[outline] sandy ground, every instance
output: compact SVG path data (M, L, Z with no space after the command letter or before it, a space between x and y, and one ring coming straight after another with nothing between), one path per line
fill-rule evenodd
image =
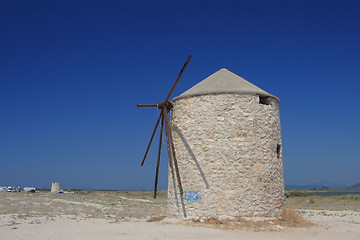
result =
M69 215L58 216L51 219L44 217L30 217L26 219L20 219L14 215L1 215L0 224L0 239L6 240L21 239L36 239L40 240L44 239L102 239L106 240L119 239L165 239L247 239L327 239L360 239L360 214L357 212L341 212L329 211L325 215L316 211L306 212L312 221L319 225L307 228L287 228L276 231L262 231L256 232L252 230L235 230L196 226L185 226L181 224L170 223L166 223L166 219L161 222L150 222L142 221L120 222L115 223L108 220L100 219L79 218Z
M299 211L305 219L309 220L316 225L304 228L295 228L291 227L275 226L269 230L256 231L253 229L243 229L225 227L223 224L215 225L186 222L179 223L171 219L166 218L159 222L147 222L145 217L138 216L130 218L124 218L110 217L109 212L99 211L107 214L100 217L102 215L77 214L70 214L64 210L55 212L48 210L41 212L39 210L26 212L26 202L22 201L24 208L19 212L19 205L11 205L15 208L12 210L9 206L15 195L8 197L10 195L0 195L0 240L21 239L25 240L36 239L40 240L45 239L77 239L81 240L98 239L108 240L115 239L196 239L306 239L360 239L360 211L348 211L316 210L300 209ZM71 199L72 200L52 198L53 203L63 203L62 207L73 206L79 208L80 203ZM89 206L98 209L102 206L97 203L87 203L85 205L90 212ZM133 199L134 202L151 204L151 200L145 199ZM45 195L40 198L30 198L31 201L39 201L42 205L40 199L44 199L48 200ZM130 205L131 200L123 196L118 196L117 199L128 200ZM16 199L23 199L24 197L19 195ZM127 208L123 204L120 209ZM144 205L140 205L147 208L150 206ZM135 205L138 210L139 205ZM108 205L112 207L115 205Z

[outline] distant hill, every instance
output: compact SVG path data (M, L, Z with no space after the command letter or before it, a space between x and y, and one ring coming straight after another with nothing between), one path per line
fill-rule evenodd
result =
M359 183L351 185L346 188L350 189L360 189L360 181Z

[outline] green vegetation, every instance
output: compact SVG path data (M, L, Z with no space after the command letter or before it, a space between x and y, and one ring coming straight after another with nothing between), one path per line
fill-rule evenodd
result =
M76 188L72 188L70 189L64 189L65 191L74 192L79 192L83 190Z
M290 189L286 190L286 197L306 197L311 196L330 197L340 196L351 195L360 195L360 189L329 189L322 187L324 188L318 189L301 190L295 189Z
M286 197L285 206L296 209L303 209L326 210L351 210L360 211L360 190L332 190L326 189L328 190L286 190Z
M293 190L289 190L291 191L287 191L285 192L285 196L286 198L295 197L306 197L314 195L311 192L307 191Z
M360 200L360 194L344 194L346 195L335 196L333 197L337 199L341 199L356 200Z

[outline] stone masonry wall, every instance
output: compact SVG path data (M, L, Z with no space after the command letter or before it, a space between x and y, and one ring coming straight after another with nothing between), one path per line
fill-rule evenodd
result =
M175 217L219 217L223 215L228 216L276 216L280 214L284 199L284 187L281 136L278 101L274 98L269 97L269 105L259 104L259 96L255 95L225 94L211 94L175 100L172 115L172 124L174 143L185 197L181 200L176 182L169 168L168 199L168 215Z

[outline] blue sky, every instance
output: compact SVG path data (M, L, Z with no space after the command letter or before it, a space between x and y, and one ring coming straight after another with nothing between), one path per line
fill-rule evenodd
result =
M58 181L66 188L153 189L157 141L151 150L145 166L139 166L158 114L157 109L142 109L136 112L136 103L156 103L164 100L181 67L190 53L193 57L173 94L177 96L219 69L224 67L280 98L280 108L283 141L285 184L355 183L360 181L360 149L359 144L360 128L358 124L360 113L358 90L360 86L360 1L354 1L6 1L0 2L0 185L51 187L51 182ZM160 176L160 189L166 189L167 156L163 154Z

